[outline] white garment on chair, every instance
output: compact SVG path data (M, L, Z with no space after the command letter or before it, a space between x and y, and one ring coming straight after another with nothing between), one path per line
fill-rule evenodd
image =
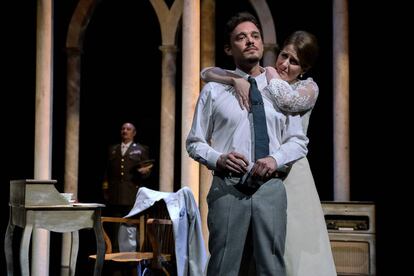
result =
M200 213L191 190L186 186L174 193L160 192L143 187L138 190L134 206L126 217L130 217L136 215L152 206L156 202L162 199L165 201L169 214L173 224L173 228L175 243L175 251L177 267L177 276L197 276L204 275L204 271L207 263L207 253L202 233Z

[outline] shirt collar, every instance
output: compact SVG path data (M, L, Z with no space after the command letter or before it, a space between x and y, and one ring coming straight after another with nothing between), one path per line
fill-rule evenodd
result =
M132 143L132 141L131 141L127 143L123 143L122 141L121 145L123 146L126 146L128 149L129 147Z
M239 68L235 68L237 69L234 72L234 73L239 75L246 79L247 79L249 75L240 69ZM255 77L256 78L260 77L260 76L264 75L265 74L262 74L266 72L265 68L264 68L260 66L260 68L261 74Z
M261 75L260 73L258 76L254 77L259 85L259 83L265 83L267 84L266 76L265 72L266 72L265 68L264 68L260 66ZM237 69L233 72L238 75L239 75L245 79L247 80L249 76L248 74L238 68L235 68Z

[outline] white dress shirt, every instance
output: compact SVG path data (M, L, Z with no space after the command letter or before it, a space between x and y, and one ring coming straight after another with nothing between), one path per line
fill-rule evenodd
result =
M228 86L214 82L209 82L203 87L198 100L191 129L186 141L186 147L190 156L201 163L214 170L218 159L221 154L233 151L241 153L248 159L250 163L254 162L253 154L254 146L252 137L253 127L248 111L246 109L242 110L232 89L228 89ZM308 139L303 132L301 123L301 119L299 115L286 115L280 112L270 99L264 96L263 99L266 115L266 119L269 138L269 155L275 159L279 168L306 156ZM255 78L261 92L267 84L264 67L262 70L264 72ZM248 75L237 68L234 73L238 74L247 79Z
M121 143L121 153L123 157L125 155L125 153L129 147L132 143L132 140L131 142L124 144L126 143Z

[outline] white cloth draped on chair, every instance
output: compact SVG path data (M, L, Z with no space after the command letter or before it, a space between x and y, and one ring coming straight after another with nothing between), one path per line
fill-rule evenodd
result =
M143 187L138 190L135 203L132 209L125 217L129 217L134 216L154 205L154 203L160 200L164 200L166 204L170 218L173 223L173 227L175 243L175 251L178 276L197 276L204 275L208 257L202 233L201 218L198 207L193 196L192 192L188 187L184 187L174 193L156 191ZM130 246L135 248L136 244L136 240L129 238L123 238L123 242L124 246ZM131 241L130 245L125 245L125 240ZM131 237L135 237L135 235L128 235Z

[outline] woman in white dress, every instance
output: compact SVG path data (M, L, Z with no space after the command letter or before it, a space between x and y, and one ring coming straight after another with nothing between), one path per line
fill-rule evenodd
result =
M287 212L287 232L285 253L284 257L288 276L335 276L336 272L324 217L319 197L315 185L310 166L306 157L294 163L284 183L286 188L288 205ZM275 68L271 67L265 68L269 84L264 88L263 95L273 101L275 107L287 113L296 113L301 115L304 133L306 134L311 113L317 99L319 91L317 84L311 78L303 79L303 74L311 68L317 58L318 50L317 41L313 34L303 31L296 31L286 39L276 61ZM249 84L246 80L227 71L216 67L203 69L201 76L203 80L221 82L229 85L229 91L235 93L241 107L249 109Z

